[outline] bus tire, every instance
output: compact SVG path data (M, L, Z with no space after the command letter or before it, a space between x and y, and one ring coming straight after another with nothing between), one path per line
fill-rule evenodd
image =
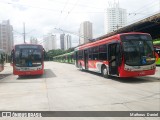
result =
M101 72L103 77L105 78L109 78L108 71L106 66L102 66Z

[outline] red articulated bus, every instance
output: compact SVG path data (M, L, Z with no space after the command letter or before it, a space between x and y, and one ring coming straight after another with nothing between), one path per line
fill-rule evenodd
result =
M146 33L135 32L131 32L129 33L125 33L119 34L93 42L78 46L75 50L75 55L76 63L75 61L76 66L82 70L85 70L92 71L100 73L105 77L113 76L122 77L134 77L139 76L154 75L156 66L155 65L155 58L153 44L150 34Z
M27 75L40 75L44 73L44 50L42 46L43 45L31 44L17 44L19 45L15 45L13 51L12 49L11 57L12 55L13 67L13 74L16 75L22 76Z

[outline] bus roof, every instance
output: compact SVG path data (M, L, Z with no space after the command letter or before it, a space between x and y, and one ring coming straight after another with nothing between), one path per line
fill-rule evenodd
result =
M117 34L113 36L108 37L100 40L95 40L97 41L87 43L80 45L79 46L75 48L75 50L89 48L89 47L93 47L99 45L110 42L113 40L117 41L121 39L119 38L121 35L134 34L146 34L151 35L147 33L137 32L129 32L127 33L123 33Z
M37 44L33 44L27 43L23 43L21 44L17 44L13 46L22 45L34 45L41 46L43 45Z

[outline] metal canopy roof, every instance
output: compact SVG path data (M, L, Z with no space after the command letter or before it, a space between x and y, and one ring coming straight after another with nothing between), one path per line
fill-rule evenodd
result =
M119 29L113 32L107 34L100 37L96 38L96 40L99 40L113 35L121 33L132 32L143 32L151 34L152 38L155 39L160 37L160 13L158 13L156 14L144 19L132 24Z

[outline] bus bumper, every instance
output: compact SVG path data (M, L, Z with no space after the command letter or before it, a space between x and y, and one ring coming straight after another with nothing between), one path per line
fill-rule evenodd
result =
M18 71L17 70L13 71L13 74L16 75L24 76L29 75L40 75L44 74L44 70L40 70L32 71Z
M153 75L155 74L156 69L150 69L152 70L138 71L124 71L126 70L122 71L121 70L120 77L136 77L140 76Z

